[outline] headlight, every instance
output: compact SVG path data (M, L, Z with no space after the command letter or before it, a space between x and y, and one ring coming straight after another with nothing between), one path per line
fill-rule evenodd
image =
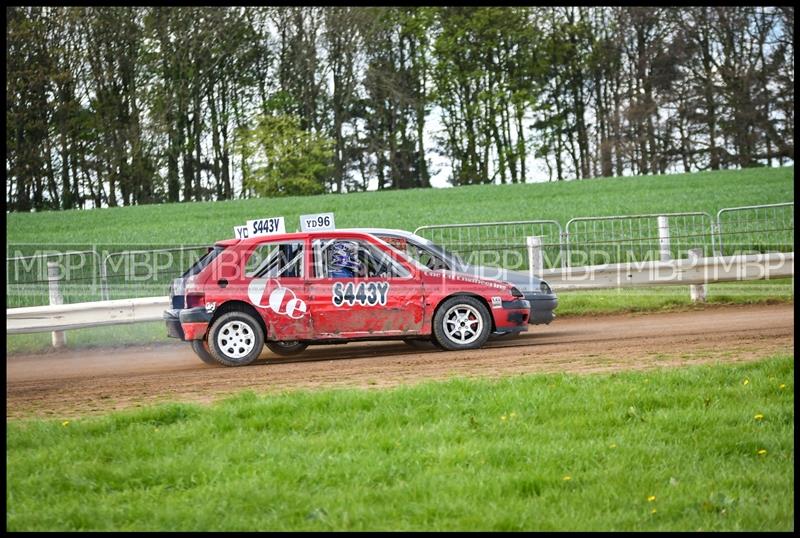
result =
M551 289L547 283L541 280L540 285L540 292L544 294L550 294L552 293Z
M517 288L512 286L510 290L512 296L517 297L524 297L523 293Z

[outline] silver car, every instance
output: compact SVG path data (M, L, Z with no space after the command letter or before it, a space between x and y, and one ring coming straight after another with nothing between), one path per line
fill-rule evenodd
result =
M376 236L409 255L430 269L444 269L477 276L483 278L491 278L508 282L518 288L531 305L529 324L548 324L555 319L555 310L558 303L557 296L545 281L526 271L515 271L494 267L473 265L465 262L456 254L451 252L427 239L404 230L376 228L359 228L357 229Z

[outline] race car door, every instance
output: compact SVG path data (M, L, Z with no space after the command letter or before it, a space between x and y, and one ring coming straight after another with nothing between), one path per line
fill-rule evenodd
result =
M263 317L268 332L267 339L283 341L312 338L312 331L306 296L307 290L305 283L306 248L304 241L269 241L255 245L246 262L244 274L247 286L247 294L250 302Z
M360 338L372 336L413 335L419 333L422 325L425 306L421 281L413 277L411 271L375 245L365 240L355 239L317 239L312 242L314 275L309 281L309 308L315 337L319 339ZM332 253L334 245L342 240L355 244L358 262L354 264L353 276L343 276L332 263Z

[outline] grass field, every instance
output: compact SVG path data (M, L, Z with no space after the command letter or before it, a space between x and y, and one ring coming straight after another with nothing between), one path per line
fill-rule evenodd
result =
M63 245L78 245L201 244L233 237L233 227L253 218L284 215L288 232L298 226L300 214L335 212L336 227L395 227L412 231L422 225L507 220L554 219L564 225L571 217L669 212L704 211L714 214L723 207L785 202L794 200L793 167L714 172L529 184L472 186L446 189L422 189L267 199L254 199L213 202L151 205L78 211L8 214L7 243Z
M752 363L699 366L634 373L574 375L530 375L494 380L454 379L386 390L335 390L273 394L260 397L249 393L209 406L175 404L70 421L11 421L7 423L7 530L554 530L791 531L794 525L794 360L787 355Z

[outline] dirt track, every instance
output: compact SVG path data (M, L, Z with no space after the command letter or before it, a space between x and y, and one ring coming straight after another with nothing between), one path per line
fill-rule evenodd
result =
M350 343L346 345L311 347L297 359L278 358L266 349L259 362L244 368L215 368L202 363L186 344L128 349L112 349L7 357L7 419L29 416L72 417L167 400L210 402L225 394L245 389L260 391L339 386L358 387L382 387L454 376L499 376L535 372L593 372L673 366L718 361L733 362L755 360L777 353L793 353L794 321L792 304L710 307L696 311L669 313L635 314L558 319L549 326L531 327L530 331L514 339L493 341L483 349L465 352L447 352L414 349L401 342Z

